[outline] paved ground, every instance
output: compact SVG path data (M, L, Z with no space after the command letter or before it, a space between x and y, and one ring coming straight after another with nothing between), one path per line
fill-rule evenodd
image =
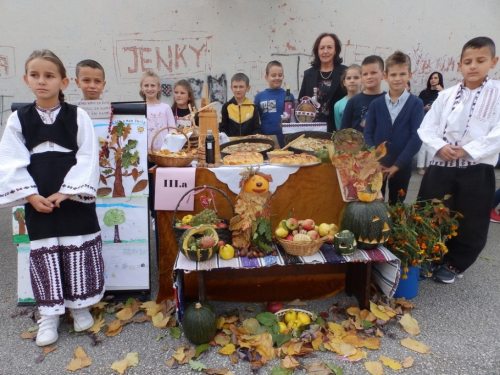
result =
M500 265L500 224L491 223L488 244L478 260L466 273L464 278L451 285L438 284L430 280L421 282L419 295L412 301L419 307L412 312L423 332L416 338L431 347L431 354L425 355L411 352L399 345L399 339L409 336L396 325L391 328L392 338L384 336L380 350L368 352L369 360L378 360L380 354L399 360L411 355L416 361L412 368L397 372L407 374L450 374L489 375L500 374L500 332L498 315L500 311L500 278L498 270ZM172 339L168 336L156 342L157 336L165 332L155 328L150 323L129 325L117 337L107 338L97 346L92 346L90 338L69 333L67 324L61 324L57 350L47 355L41 364L34 360L42 354L42 350L31 341L21 339L20 334L35 324L26 316L11 318L11 314L19 310L16 304L17 270L16 252L11 239L11 218L9 210L0 210L0 239L2 255L0 265L0 338L0 374L64 374L76 348L81 345L93 362L90 367L77 372L81 374L117 374L109 368L113 362L122 359L130 352L139 352L139 366L128 369L127 374L188 374L195 373L187 365L172 371L163 363L172 357L174 347L188 342L184 339ZM228 367L236 374L251 374L248 362L241 362L232 368L226 356L219 355L213 348L202 361L209 368ZM368 374L361 363L351 364L341 360L332 353L320 353L320 358L306 359L306 363L318 362L322 359L339 365L345 374ZM343 293L329 299L310 301L307 309L325 312L333 303L352 300ZM249 305L217 302L213 304L219 312ZM414 197L422 178L415 173L411 183L410 200ZM156 267L153 271L153 299L157 293ZM263 368L259 374L269 374L276 361ZM497 169L497 186L500 186L500 171ZM156 254L152 254L151 259L155 268ZM384 374L397 373L385 368ZM304 370L294 374L305 374Z

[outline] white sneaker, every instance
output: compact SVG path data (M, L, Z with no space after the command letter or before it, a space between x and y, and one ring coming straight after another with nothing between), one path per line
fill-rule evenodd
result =
M79 309L70 309L72 315L74 320L74 330L77 332L81 332L86 330L92 327L94 323L94 320L88 308L83 308Z
M38 332L36 338L36 344L39 346L45 346L54 343L58 338L58 334L57 330L59 325L59 315L50 316L46 316L42 315L40 319L37 322L39 326Z

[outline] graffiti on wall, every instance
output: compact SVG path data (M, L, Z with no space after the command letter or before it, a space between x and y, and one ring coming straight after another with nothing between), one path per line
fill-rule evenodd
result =
M6 46L0 46L0 79L6 78L10 78L15 76L15 51L14 47Z

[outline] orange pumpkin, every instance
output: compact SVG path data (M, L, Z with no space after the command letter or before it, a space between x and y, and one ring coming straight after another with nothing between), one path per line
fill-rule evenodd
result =
M244 186L243 188L244 192L251 194L264 194L268 192L269 192L269 181L263 176L259 174L256 174L245 181Z

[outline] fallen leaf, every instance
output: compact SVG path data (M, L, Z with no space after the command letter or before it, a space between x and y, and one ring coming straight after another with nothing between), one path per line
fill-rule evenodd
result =
M88 356L86 354L82 347L78 347L74 352L75 357L78 358L84 358Z
M105 324L105 319L103 318L96 319L98 318L94 319L94 323L93 326L88 330L96 334L100 332L102 328Z
M404 359L402 363L403 368L409 368L413 366L414 360L412 357L408 357Z
M137 300L133 300L133 302L129 305L125 307L115 315L117 319L122 320L128 320L132 318L139 310L139 301Z
M180 327L171 327L169 330L170 335L174 338L180 338L181 334L181 330Z
M44 354L48 354L57 349L57 346L52 346L54 347L44 347L43 350Z
M91 306L91 309L97 308L95 309L103 310L108 304L108 302L104 302L102 301L100 302L99 302Z
M353 354L348 356L348 360L352 362L354 362L358 361L362 359L367 359L368 355L367 356L367 352L363 351L364 350L357 349L356 353Z
M111 337L113 337L117 335L121 332L123 328L122 323L120 320L116 320L111 322L107 325L108 327L107 331L105 332L106 336Z
M406 338L400 341L401 345L411 350L424 354L426 354L430 352L430 348L426 345L416 340L410 338Z
M21 338L26 339L33 339L37 336L37 332L24 332L22 333L21 334Z
M381 363L379 362L371 361L369 362L365 362L364 365L365 365L365 369L372 375L382 375L383 373L383 367Z
M352 316L356 316L360 315L360 308L358 307L352 306L354 307L350 307L346 310L347 314L351 315ZM362 311L366 311L368 310L364 310Z
M278 366L272 368L270 375L292 375L293 371L293 369L286 369L282 367L278 367Z
M408 333L412 335L417 335L421 333L418 323L410 314L406 313L402 317L399 322L402 326L404 330Z
M286 305L297 306L307 306L307 303L300 300L300 299L297 299L293 300L289 302L285 303Z
M139 361L138 353L136 352L131 352L127 354L125 358L128 362L130 367L136 366L138 365Z
M231 361L231 365L236 365L239 361L239 356L237 354L233 353L234 354L230 354L229 357Z
M128 367L128 362L126 359L122 359L124 360L116 361L112 364L110 368L118 372L118 373L123 375Z
M201 353L209 349L210 344L206 343L198 346L195 351L195 358L199 357Z
M155 327L160 328L166 328L167 325L169 320L170 320L170 316L164 317L164 316L162 312L158 312L152 319L152 322Z
M384 365L394 370L400 370L402 367L401 363L398 362L392 359L385 356L380 356L380 360L383 364Z
M296 368L300 366L300 363L292 356L288 355L282 360L281 365L283 368L292 369Z
M220 354L229 355L235 352L236 349L234 344L229 343L229 344L226 345L218 351Z
M224 346L228 344L231 340L231 339L228 335L221 333L220 333L215 336L214 340L217 345Z
M40 363L44 361L45 357L45 356L46 355L43 354L39 355L39 356L35 358L35 363Z
M84 350L80 347L79 347L74 351L74 355L76 358L71 359L70 363L66 368L67 370L72 371L76 371L89 366L93 363L92 362L91 358L87 356Z
M148 321L152 321L152 320L151 316L146 315L142 315L142 316L135 317L131 319L131 322L138 323L142 323Z
M155 316L158 312L162 310L162 305L158 304L154 301L147 301L149 302L142 303L139 307L143 310L145 310L146 314L147 315L151 317Z
M242 324L245 329L247 329L248 333L251 334L257 334L257 333L261 326L258 320L254 318L248 318L250 319L245 319Z
M229 369L225 368L212 368L204 370L204 373L211 375L231 375L232 373Z
M340 345L340 354L344 356L349 356L355 354L357 351L357 349L352 345L348 343L342 342Z
M389 315L379 309L378 305L370 301L370 311L378 318L385 321L389 321L390 319Z
M309 366L304 366L307 372L307 374L320 375L328 375L333 373L333 371L323 363L314 363Z
M201 371L207 369L207 367L200 361L191 360L190 359L189 364L191 368L192 369L197 371Z

